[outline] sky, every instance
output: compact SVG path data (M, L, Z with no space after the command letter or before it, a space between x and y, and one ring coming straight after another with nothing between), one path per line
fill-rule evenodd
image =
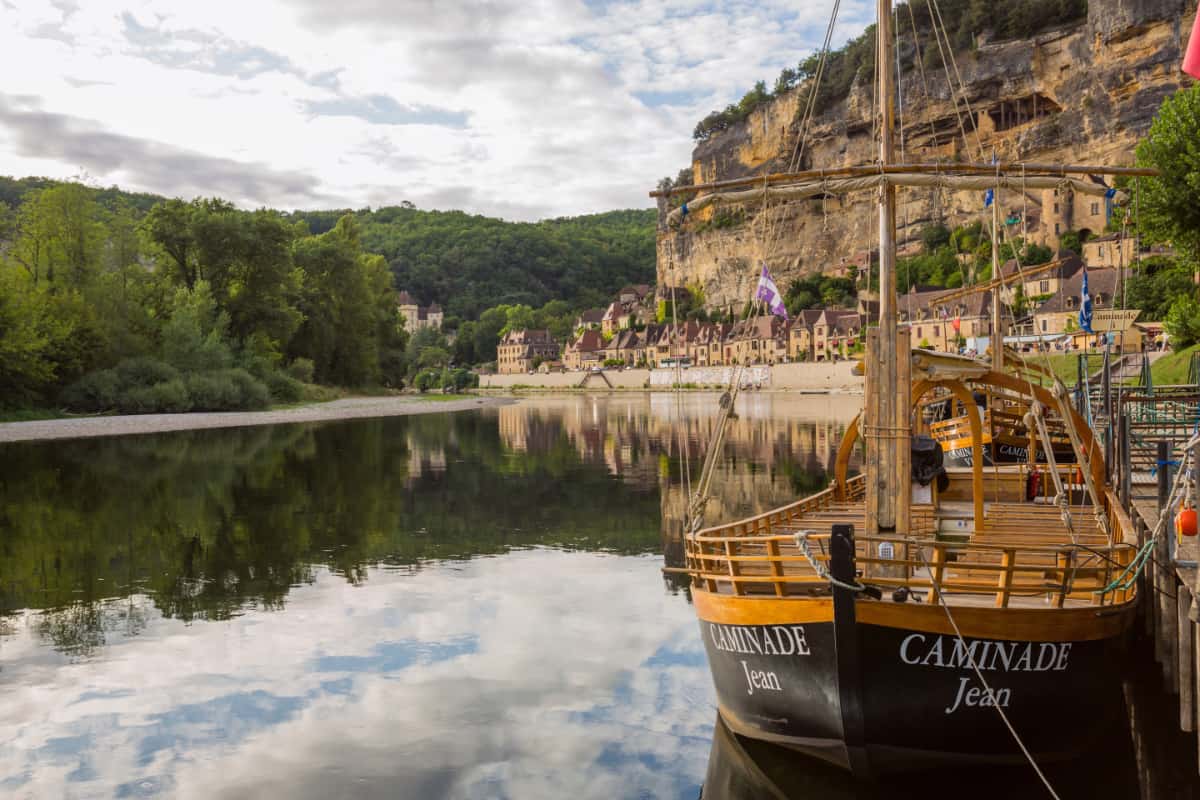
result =
M795 64L821 44L833 0L228 0L165 3L135 0L0 0L0 174L74 178L178 197L221 196L245 207L312 208L378 207L407 201L426 209L458 209L519 221L651 205L647 193L659 179L689 165L694 124L710 111L736 101L760 78L772 83L782 67ZM862 31L870 15L869 0L843 0L835 45Z

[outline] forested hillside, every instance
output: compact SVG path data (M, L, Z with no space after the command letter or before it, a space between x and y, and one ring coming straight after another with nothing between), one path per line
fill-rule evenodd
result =
M538 307L552 300L564 300L573 308L605 305L623 284L654 282L655 268L654 210L629 210L531 223L517 223L459 212L424 211L410 207L398 206L354 213L361 227L364 249L385 256L399 288L405 288L424 303L440 303L450 316L475 320L484 309L500 304L523 304ZM314 234L329 228L344 211L298 212L291 216L305 221Z
M285 214L267 209L246 212L218 199L177 200L36 178L0 180L0 408L57 406L79 411L143 412L256 408L315 395L310 384L398 387L411 384L459 389L472 381L463 366L495 360L498 337L512 325L568 328L578 308L603 302L624 283L652 281L654 270L653 212L628 211L535 223L513 223L455 212L424 212L411 207ZM447 327L460 333L454 348L438 331L405 331L394 299L399 288L448 308Z

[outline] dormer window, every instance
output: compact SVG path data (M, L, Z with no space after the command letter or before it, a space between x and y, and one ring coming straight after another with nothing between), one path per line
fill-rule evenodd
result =
M1104 300L1104 297L1102 293L1097 293L1095 297L1095 303L1098 305L1103 304Z
M1068 309L1074 309L1075 305L1075 297L1068 297L1066 301L1066 305Z

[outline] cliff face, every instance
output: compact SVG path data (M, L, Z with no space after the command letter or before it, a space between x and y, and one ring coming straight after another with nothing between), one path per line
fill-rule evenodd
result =
M1135 143L1147 130L1159 105L1187 79L1179 70L1194 3L1183 0L1090 0L1087 21L1074 27L1042 34L1033 39L980 44L973 52L956 55L971 113L953 93L944 70L909 70L901 79L904 160L989 160L993 149L1002 160L1110 164L1132 164ZM700 285L710 306L740 306L748 300L758 273L755 264L765 259L782 288L802 274L835 272L854 262L864 263L878 236L874 196L861 194L802 201L762 212L750 207L743 222L720 225L706 208L679 231L658 231L658 285ZM798 92L794 90L757 109L742 123L702 141L693 152L693 181L699 183L786 170L796 145ZM872 128L872 86L856 85L846 99L823 111L811 127L802 167L831 167L873 163L876 159ZM922 227L938 220L952 227L985 218L978 192L956 193L916 189L900 191L898 213L900 250L915 248ZM1052 192L1043 199L1011 193L1000 198L1004 213L1025 213L1031 240L1056 245L1055 222L1072 221L1051 209Z

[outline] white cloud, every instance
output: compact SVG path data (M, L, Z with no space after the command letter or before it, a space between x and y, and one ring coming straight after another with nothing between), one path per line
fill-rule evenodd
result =
M83 167L99 179L170 195L217 194L245 203L285 207L350 206L399 202L529 218L650 205L646 193L659 178L688 164L693 124L710 110L735 100L758 79L772 80L781 67L802 59L821 39L832 0L810 3L737 0L620 0L613 2L484 0L344 0L278 0L171 4L141 0L49 6L38 0L8 0L0 6L0 45L8 95L36 98L42 113L146 150L195 158L191 169L172 158L164 165L114 164L110 150L98 155L52 134L32 141L21 118L0 119L0 173L69 176ZM843 40L866 22L866 1L843 2ZM210 164L245 164L245 181Z

